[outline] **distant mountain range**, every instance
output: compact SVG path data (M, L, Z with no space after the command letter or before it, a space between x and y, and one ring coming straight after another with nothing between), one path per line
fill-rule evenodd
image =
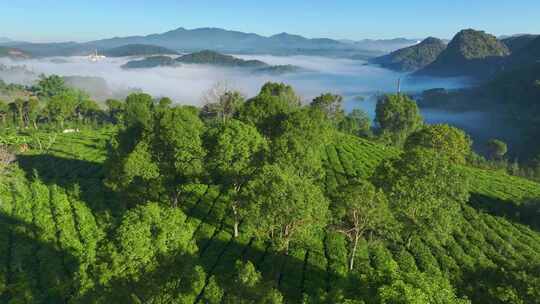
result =
M349 40L340 40L341 42L346 43L352 44L362 49L374 51L381 51L387 53L410 46L417 44L422 40L420 39L395 38L393 39L365 39L357 41Z
M342 41L325 38L317 38L311 39L298 35L283 33L267 37L252 33L247 33L216 28L203 28L191 29L179 28L165 33L141 36L117 37L81 43L71 42L49 43L5 42L11 46L19 48L37 57L84 55L96 49L103 52L113 48L122 47L128 45L149 45L167 48L175 51L186 52L194 52L209 49L226 53L263 53L279 55L314 55L356 58L365 58L374 57L399 48L416 44L417 40L406 39L402 38L383 40Z

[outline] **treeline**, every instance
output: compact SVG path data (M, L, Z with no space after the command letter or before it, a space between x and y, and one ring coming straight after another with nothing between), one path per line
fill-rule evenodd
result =
M112 122L108 111L102 106L91 98L86 92L68 87L61 76L54 75L46 77L42 75L40 79L35 85L27 87L12 84L0 86L0 91L5 92L18 92L15 96L13 101L9 103L0 99L0 125L5 129L28 130L36 130L42 127L57 129L63 129L69 126L73 127L86 125L90 127L97 127L104 124Z

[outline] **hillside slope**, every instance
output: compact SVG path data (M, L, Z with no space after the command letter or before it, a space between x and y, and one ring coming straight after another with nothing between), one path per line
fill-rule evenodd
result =
M375 58L371 62L386 68L399 71L414 71L425 67L435 61L438 57L446 48L446 44L440 39L429 37L418 44L402 49L393 52L387 55Z
M510 50L513 53L525 47L536 38L540 37L540 36L536 35L527 34L525 35L521 35L505 38L501 40Z

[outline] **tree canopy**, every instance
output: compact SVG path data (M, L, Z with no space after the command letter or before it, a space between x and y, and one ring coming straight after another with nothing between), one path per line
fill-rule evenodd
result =
M448 156L451 161L457 164L464 164L467 157L471 154L472 150L471 148L472 142L470 138L466 133L459 129L446 124L438 124L434 125L429 125L414 133L409 136L405 144L405 149L408 150L420 147L431 149Z
M408 136L419 129L422 125L423 121L416 103L406 95L400 94L395 95L386 95L379 99L376 108L376 116L375 120L378 125L382 136L391 143L398 146L403 145Z
M291 241L309 244L321 230L325 227L328 220L328 208L329 204L320 189L313 184L307 179L299 177L291 168L282 168L276 165L267 165L261 169L260 173L246 185L243 191L243 196L248 203L241 209L246 225L245 230L258 238L271 241L279 248L287 252Z
M467 178L452 163L447 156L433 150L418 148L406 152L399 158L384 161L377 169L373 177L374 183L387 193L391 208L399 221L402 222L405 239L408 242L412 236L422 234L433 234L442 239L449 235L458 222L456 220L459 216L461 205L468 200L469 195Z

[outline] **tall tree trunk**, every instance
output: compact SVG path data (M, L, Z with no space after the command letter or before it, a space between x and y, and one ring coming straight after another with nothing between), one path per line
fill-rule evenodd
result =
M357 249L359 238L359 233L357 232L355 232L354 240L349 263L349 269L351 272L354 268L355 257Z
M238 228L239 224L237 220L235 218L234 227L234 237L237 238L238 238L239 234L239 230Z
M173 195L172 201L174 209L175 208L178 206L178 201L179 195L178 191L175 191Z
M235 202L232 207L234 220L234 238L238 238L239 236L239 225L238 212Z

